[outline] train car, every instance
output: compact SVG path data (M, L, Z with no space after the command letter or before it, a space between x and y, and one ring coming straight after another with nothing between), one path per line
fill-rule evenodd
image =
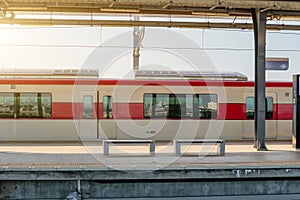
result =
M121 80L99 79L98 70L57 70L46 72L0 72L0 124L1 130L0 141L96 141L104 139L153 139L159 141L168 141L178 138L189 139L220 138L228 140L253 140L254 134L254 82L241 79L236 79L230 75L226 80L215 75L207 78L193 74L189 77L173 77L166 75L159 77L157 73L148 78L139 73L134 80ZM266 82L266 138L272 140L291 140L292 134L292 82Z

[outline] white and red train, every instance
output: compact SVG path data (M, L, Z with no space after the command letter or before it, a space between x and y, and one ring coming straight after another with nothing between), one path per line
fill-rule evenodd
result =
M109 80L105 79L99 80L98 74L89 75L87 70L80 76L72 76L65 73L57 73L53 75L38 73L1 73L0 78L0 141L87 141L100 140L105 138L116 139L152 139L166 141L176 138L220 138L228 140L241 140L254 139L254 82L235 80L221 80L159 79ZM266 82L266 138L274 140L290 140L292 135L292 82Z

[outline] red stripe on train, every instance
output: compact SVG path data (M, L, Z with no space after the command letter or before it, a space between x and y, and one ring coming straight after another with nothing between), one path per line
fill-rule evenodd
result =
M80 119L84 118L83 113L83 103L60 103L54 102L52 109L52 119ZM143 103L113 103L113 117L117 119L144 119ZM233 103L224 104L226 103L219 103L218 106L218 115L217 120L248 120L246 117L246 109L245 104ZM292 104L273 104L273 116L272 120L292 120ZM99 106L98 115L101 120L103 117L103 110L101 102ZM96 102L93 109L93 118L96 119Z
M216 86L223 87L221 86L228 87L254 87L254 82L244 81L212 81L190 80L84 80L80 79L76 80L72 79L0 79L0 84L4 84L27 85L109 85L113 86L120 85L127 85L150 86L160 86L158 85L167 86ZM292 87L292 82L267 82L265 87Z
M239 120L244 119L245 111L245 104L229 103L230 104L220 103L218 105L218 118L216 119L225 120L223 119L230 120Z
M291 104L276 104L272 107L274 107L274 113L278 114L273 118L276 120L292 120L293 118L293 105Z

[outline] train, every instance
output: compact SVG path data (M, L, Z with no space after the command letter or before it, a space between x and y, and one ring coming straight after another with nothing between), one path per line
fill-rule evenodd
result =
M137 71L134 79L100 79L98 70L42 70L14 72L0 72L0 124L1 128L0 141L97 141L105 139L152 139L158 141L170 141L174 139L214 139L219 138L227 140L254 140L254 81L249 81L239 74L200 74L192 72L186 73L155 71ZM266 82L266 140L292 140L292 82Z

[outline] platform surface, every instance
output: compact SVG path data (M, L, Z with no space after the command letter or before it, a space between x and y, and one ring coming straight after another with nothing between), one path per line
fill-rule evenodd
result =
M152 156L148 154L149 148L145 145L139 145L129 146L129 145L110 147L111 154L107 156L103 155L103 151L102 142L46 142L4 142L0 143L0 170L16 169L23 170L71 169L113 169L136 170L177 169L197 169L248 168L290 168L299 168L300 164L300 151L293 148L290 141L282 141L270 142L265 142L269 151L257 151L253 146L253 142L226 142L225 155L223 156L216 155L216 147L208 145L202 146L197 145L188 147L183 150L184 154L179 156L175 154L173 144L165 142L156 142L156 154Z

